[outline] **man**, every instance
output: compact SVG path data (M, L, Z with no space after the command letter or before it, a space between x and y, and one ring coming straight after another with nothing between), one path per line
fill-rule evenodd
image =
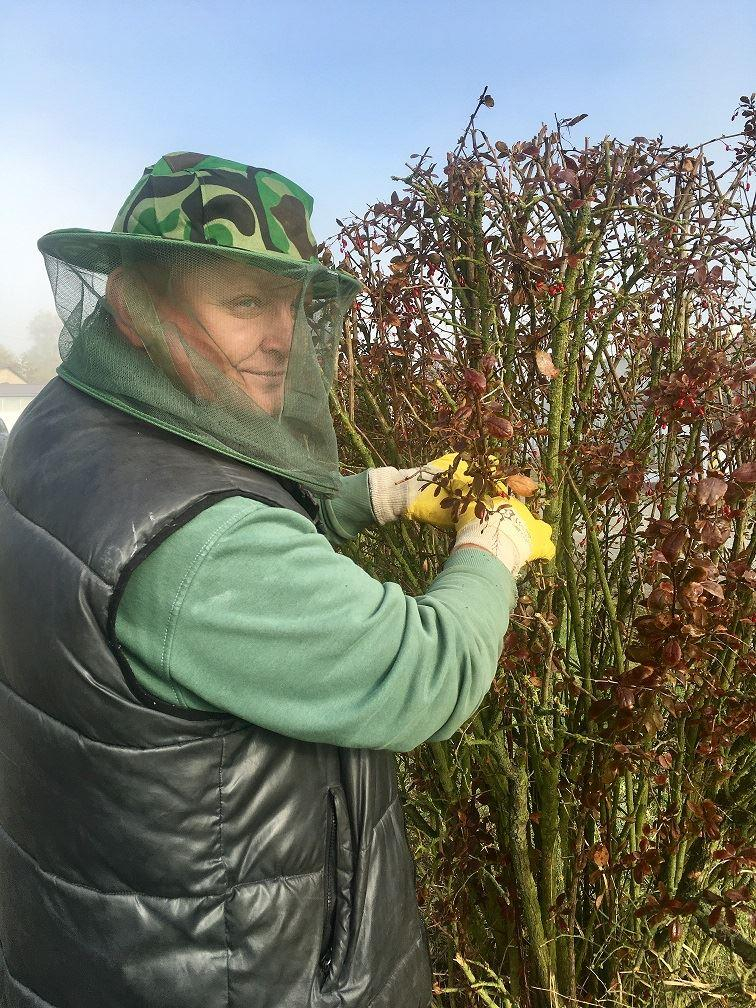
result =
M491 683L524 562L554 555L548 527L513 498L485 523L463 515L451 557L424 596L408 597L393 583L382 584L332 548L372 524L408 518L450 526L427 479L450 462L439 458L422 471L382 467L342 478L328 405L344 313L361 286L352 276L320 265L310 227L311 197L278 173L198 154L176 153L146 169L109 232L57 231L39 239L64 325L60 371L14 427L0 478L0 700L4 739L0 751L0 998L7 1007L106 1008L250 1006L257 1008L426 1008L432 979L425 929L418 911L393 753L449 736L474 712Z
M7 428L3 420L0 417L0 460L1 462L4 453L7 442L8 437L8 433Z

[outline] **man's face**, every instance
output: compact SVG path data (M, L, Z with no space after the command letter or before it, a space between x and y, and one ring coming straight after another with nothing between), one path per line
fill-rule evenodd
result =
M190 267L174 278L167 294L155 299L158 313L162 321L176 325L185 341L241 388L266 412L276 414L282 407L287 365L291 349L295 318L302 290L300 282L231 260L208 260Z

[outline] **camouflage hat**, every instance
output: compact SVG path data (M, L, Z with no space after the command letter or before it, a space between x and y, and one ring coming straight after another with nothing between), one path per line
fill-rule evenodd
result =
M286 273L288 267L300 273L306 263L316 289L326 297L331 291L354 296L363 286L357 278L338 270L325 268L319 261L310 223L313 198L292 181L273 171L198 153L178 152L165 155L154 165L147 167L123 205L110 232L73 229L54 230L38 240L39 250L86 271L108 273L119 264L124 243L133 249L178 242L195 249L211 249L275 272Z

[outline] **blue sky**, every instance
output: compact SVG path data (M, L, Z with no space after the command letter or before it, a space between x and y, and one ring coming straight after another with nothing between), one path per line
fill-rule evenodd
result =
M23 345L28 321L36 311L54 307L35 239L60 226L109 230L118 209L145 166L172 150L192 150L271 168L295 180L315 197L313 226L319 241L336 230L335 218L389 195L410 154L429 148L440 159L456 143L485 84L497 102L479 118L490 137L510 142L531 135L555 116L590 114L574 131L575 139L663 134L670 143L694 142L727 132L739 96L756 88L756 5L750 0L641 0L562 2L447 2L288 0L284 3L146 0L3 5L0 74L5 140L3 230L14 238L1 249L0 343Z

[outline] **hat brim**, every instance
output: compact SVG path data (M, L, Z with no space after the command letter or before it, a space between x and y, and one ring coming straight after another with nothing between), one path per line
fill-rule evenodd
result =
M191 249L241 261L275 273L302 278L303 273L310 278L315 296L351 299L365 287L358 278L339 270L327 268L321 264L296 258L283 253L250 251L226 246L164 238L158 236L112 232L100 232L83 229L58 229L43 235L36 244L42 253L52 256L72 266L91 272L107 274L123 263L122 251L126 246L133 250L154 248Z

